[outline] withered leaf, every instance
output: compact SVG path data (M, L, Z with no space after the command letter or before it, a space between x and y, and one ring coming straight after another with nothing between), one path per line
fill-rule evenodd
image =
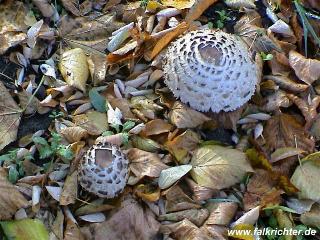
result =
M264 129L263 136L265 137L268 149L272 152L279 148L286 147L296 147L301 149L307 152L312 152L314 149L314 141L310 138L308 133L304 130L303 126L297 121L295 117L287 114L279 114L274 116L268 120L265 128Z
M74 203L75 203L77 196L78 188L77 175L77 171L74 171L71 175L67 176L67 177L65 181L64 186L61 193L60 198L60 205L68 205Z
M190 24L193 21L199 18L207 8L216 2L218 1L216 0L197 0L193 6L190 9L185 18L186 22Z
M0 123L1 121L0 128L0 150L1 150L7 145L12 142L16 140L19 125L21 116L21 111L16 103L6 88L0 80Z
M66 228L64 234L64 240L85 240L85 239L79 228L72 220L68 219L67 221Z
M207 207L210 212L210 215L205 223L207 225L222 225L226 226L230 224L231 221L235 215L238 208L238 204L234 202L220 202L218 203L208 203Z
M302 55L297 52L293 50L289 52L289 61L290 65L294 70L296 74L299 78L302 81L310 85L315 81L319 79L320 77L320 61L316 59L308 59L306 58Z
M144 130L140 133L146 136L157 135L162 133L166 133L170 131L171 130L173 126L162 119L154 119L145 124L145 126Z
M17 190L15 186L10 183L7 179L7 174L5 169L4 168L0 168L0 187L1 191L0 198L0 220L9 220L15 213L18 209L28 207L29 203L28 202L21 193Z
M142 208L142 206L132 198L128 198L121 202L121 206L113 212L108 220L101 223L97 223L91 224L87 227L83 228L82 231L85 235L86 239L99 240L129 239L132 240L145 240L154 239L159 230L160 224L155 220L155 216L148 208L146 209Z
M248 172L252 172L253 170L248 161L244 153L236 149L232 149L216 145L208 145L197 149L194 153L191 161L191 165L193 165L193 169L191 171L191 175L193 178L199 185L215 189L221 189L229 187L239 182L244 176Z
M163 163L162 162L158 155L159 154L147 152L136 148L131 148L128 153L127 156L130 162L130 167L131 171L135 174L135 176L141 179L145 176L154 177L159 177L161 171L168 168L168 166Z
M173 106L172 110L170 111L168 115L170 119L171 122L179 128L193 128L197 127L205 122L210 120L210 118L205 115L204 114L190 108L184 104L178 101L176 101Z

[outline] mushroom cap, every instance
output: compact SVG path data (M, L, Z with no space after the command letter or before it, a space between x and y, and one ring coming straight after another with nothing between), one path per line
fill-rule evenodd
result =
M87 152L83 158L80 164L78 175L79 181L81 186L88 191L100 197L107 198L113 198L120 194L123 190L126 184L128 177L128 161L126 157L122 152L118 146L107 143L99 143L92 146Z
M226 33L219 30L204 29L189 32L170 44L167 51L163 68L164 72L165 82L175 96L185 103L189 104L194 109L205 112L210 110L214 112L234 110L246 103L254 93L256 85L258 81L258 73L256 64L251 58L249 50L243 41L235 35Z

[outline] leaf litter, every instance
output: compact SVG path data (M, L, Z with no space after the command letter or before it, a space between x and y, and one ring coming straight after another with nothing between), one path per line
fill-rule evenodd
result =
M125 1L117 0L87 1L8 1L0 2L0 61L15 65L16 69L0 68L0 141L1 187L0 226L6 238L28 239L114 239L227 239L229 229L252 230L256 227L304 229L310 228L319 230L320 223L319 216L320 191L317 179L320 173L319 154L319 60L319 3L311 0L302 1L200 0ZM231 112L200 112L173 95L167 86L167 77L163 67L170 59L166 59L168 46L188 32L203 31L213 28L233 34L242 40L256 66L258 80L253 97L241 107ZM109 148L102 148L93 155L86 153L90 146L102 143L115 144L129 159L129 177L125 188L112 199L105 199L88 192L79 185L80 178L79 167L85 157L98 168L89 179L98 179L99 169L110 165L114 180L118 178L116 169L124 166L115 166ZM25 124L26 119L34 119L47 114L51 125L31 128ZM203 55L193 53L195 45L191 45L189 54L195 54L187 61L190 66L201 57L213 64L212 60L205 59L211 53L218 62L218 53L208 51ZM228 236L235 239L256 239L250 234ZM177 77L176 88L185 88ZM203 36L200 44L208 44ZM87 184L100 185L99 180ZM284 239L294 239L289 234Z

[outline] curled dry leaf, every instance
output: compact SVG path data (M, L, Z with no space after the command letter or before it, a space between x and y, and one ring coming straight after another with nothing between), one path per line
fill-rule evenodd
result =
M204 114L190 108L186 105L178 101L176 101L173 106L172 110L170 111L168 115L170 119L171 122L179 128L193 128L197 127L205 122L210 120L210 118L205 115Z
M293 50L289 52L289 61L290 65L294 70L299 79L309 85L313 84L312 83L320 78L320 61L315 59L308 59L306 58L302 55L297 52Z
M76 127L67 127L61 130L61 135L70 143L72 143L80 141L82 139L87 137L88 135L88 131L78 126L74 126Z
M66 228L64 234L64 240L85 240L85 239L79 228L72 220L68 219L66 224Z
M247 224L254 225L258 219L259 217L260 210L260 206L258 206L254 208L245 213L244 214L244 215L240 217L237 221L231 224L232 227L241 224Z
M86 82L89 76L89 69L87 61L87 58L84 52L81 48L76 48L71 50L64 52L61 56L59 64L59 69L64 79L67 83L69 85L77 88L83 91L84 93L86 90Z
M101 223L97 223L89 225L89 226L81 229L87 239L104 240L124 239L137 240L145 240L154 239L159 229L160 225L155 219L154 215L149 208L144 209L140 204L133 199L129 198L121 202L121 206L110 216L108 220Z
M232 149L216 145L209 145L199 148L194 152L191 162L193 168L191 171L191 175L193 178L199 185L215 189L221 189L229 187L235 184L240 182L247 172L252 172L253 170L248 161L244 153L236 149Z
M54 10L52 6L52 5L49 4L48 0L32 0L33 4L40 10L41 14L45 17L50 17L54 14Z
M265 75L264 78L266 80L271 80L275 82L280 88L294 92L300 93L298 92L304 92L309 86L305 84L301 84L294 81L288 77L279 75Z
M28 202L24 197L18 190L18 189L7 180L7 174L5 169L4 168L0 168L0 187L1 191L0 198L0 220L9 220L14 215L17 210L21 208L25 208L29 206Z
M290 147L286 147L284 148L279 148L274 151L271 155L271 163L276 162L283 159L294 156L303 154L305 151L301 149L297 148Z
M146 185L144 184L140 184L135 188L134 193L139 197L145 201L151 202L155 202L159 200L160 196L160 188L157 187L151 184Z
M216 203L208 203L207 209L208 208L210 212L210 214L205 224L208 225L222 225L226 226L230 224L230 223L234 217L238 208L238 204L234 202L220 202Z
M194 4L190 9L185 18L186 22L189 24L193 22L193 21L197 19L202 15L204 11L217 1L218 0L197 0Z
M140 179L144 177L144 176L155 177L159 177L162 170L163 170L168 168L168 166L161 162L161 160L158 155L158 154L148 152L135 148L131 148L128 153L127 156L130 162L130 168L133 173Z
M88 222L97 223L104 222L106 219L105 215L102 213L94 213L90 214L79 216L80 219Z
M190 210L185 210L172 213L164 214L159 216L158 220L163 221L172 221L176 222L180 221L184 219L188 219L191 222L199 227L201 226L208 217L209 215L209 211L206 209L188 209Z
M114 206L107 204L103 204L103 200L104 199L100 198L94 201L90 202L90 204L85 205L78 208L75 212L75 216L77 216L89 214L100 212L102 212L113 209L114 207Z
M1 150L10 143L16 140L19 125L21 116L21 111L16 103L6 88L0 80L0 123L1 121L0 128L0 150Z
M67 205L75 203L77 196L78 188L77 175L77 171L74 171L71 175L67 176L62 191L60 195L60 205Z
M225 2L228 7L235 8L256 8L255 3L254 5L254 0L225 0Z

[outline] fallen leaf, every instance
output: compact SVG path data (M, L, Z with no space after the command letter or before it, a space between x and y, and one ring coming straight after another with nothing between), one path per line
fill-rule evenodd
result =
M45 17L51 17L54 13L54 9L52 5L51 6L49 2L47 1L49 0L32 0L33 4L40 10L41 14Z
M198 19L204 12L204 11L216 2L218 1L216 0L196 0L196 1L190 9L185 18L186 22L189 24L193 21Z
M18 130L19 122L20 124L21 113L22 113L17 104L1 81L0 82L0 123L1 121L0 128L0 150L1 150L10 143L16 140Z
M243 8L256 8L255 3L254 5L254 0L225 0L226 5L229 7L238 9L238 8L242 9Z
M103 212L115 208L114 206L108 204L104 204L103 201L104 200L100 198L100 199L95 200L86 205L80 207L74 212L75 216L85 215L99 212Z
M240 182L246 173L253 171L244 153L236 149L232 149L216 145L208 145L203 147L199 148L195 151L191 160L191 165L194 167L191 171L191 175L193 178L199 185L215 189L221 189L229 187L235 184Z
M148 138L142 138L138 136L135 135L131 137L132 145L136 148L149 152L158 152L161 148L160 144L159 144L153 140Z
M201 226L208 217L209 215L209 211L206 209L188 209L190 210L185 210L172 213L164 214L159 216L158 219L161 221L171 221L176 222L180 221L184 219L187 219L194 224L199 227Z
M26 240L30 239L45 240L49 239L49 235L45 226L41 220L37 219L21 219L23 220L5 221L0 222L0 224L4 232L4 235L9 239Z
M194 201L187 195L185 193L178 185L174 185L166 191L165 196L166 196L165 211L166 213L180 211L190 209L197 209L202 207L199 205Z
M68 219L66 224L66 228L64 234L64 240L85 240L85 239L79 228L72 220Z
M86 130L91 135L99 135L103 133L104 131L108 130L108 126L107 117L105 113L101 113L96 111L90 111L85 114L82 114L74 116L74 123L78 126Z
M60 205L67 205L75 203L75 202L77 198L78 187L77 176L77 171L75 171L70 175L68 175L64 183L64 185L62 191L60 195L60 200L59 198Z
M97 223L104 222L106 219L105 215L102 213L93 213L91 214L90 214L79 216L80 219L85 221L88 222Z
M189 153L197 147L199 143L200 139L197 133L194 132L188 129L185 132L171 140L165 143L165 147L169 148L168 149L173 155L177 160L178 162L183 163L187 162Z
M229 236L233 239L248 240L255 240L254 233L254 226L251 224L239 224L231 228L236 231L232 232L231 233ZM242 232L243 231L245 232Z
M0 198L0 220L9 220L14 215L17 210L21 208L25 208L29 206L28 202L24 197L17 189L16 187L9 182L7 178L7 174L4 168L0 168L0 187L1 191Z
M73 127L67 127L62 129L60 133L69 143L73 143L78 142L82 139L85 138L87 138L88 134L87 130L84 129L84 128L77 126Z
M170 111L168 115L170 119L171 123L172 123L179 128L195 128L201 125L205 122L210 120L210 118L205 115L204 114L190 108L184 104L178 101L176 101L173 106L171 111Z
M87 61L87 58L83 50L79 48L78 48L73 49L68 51L65 51L61 56L59 64L59 69L64 79L67 83L69 85L77 88L84 92L86 91L86 82L89 76L89 69Z
M264 78L264 80L271 80L275 82L281 89L288 90L297 93L306 91L309 87L309 86L305 84L301 84L294 81L290 78L285 76L279 75L266 75L262 78Z
M294 228L294 224L292 218L291 213L285 212L281 209L277 209L273 211L275 212L274 213L276 218L279 226L279 228L284 229L292 229ZM290 234L285 234L282 236L284 236L286 240L290 240L294 239L294 236Z
M177 9L183 10L181 9L191 8L196 1L197 0L162 0L161 2L164 6L173 7Z
M301 191L298 194L299 198L304 199L310 199L315 201L319 201L320 199L319 182L318 180L320 172L320 167L319 160L315 161L309 160L305 161L301 164L301 165L297 167L291 178L291 182Z
M244 207L245 210L249 210L259 206L263 207L271 205L278 205L281 201L281 195L283 191L276 188L277 182L267 170L257 169L253 175L250 179L243 199Z
M140 179L144 177L144 176L155 177L159 177L162 170L166 169L169 167L163 163L162 162L158 155L158 154L148 152L135 148L131 148L128 153L127 156L130 162L130 168L133 173Z
M260 213L260 206L258 206L254 208L245 213L238 219L233 223L231 224L231 228L232 227L236 226L240 224L247 224L254 225L257 221L259 217Z
M301 149L297 148L290 147L287 147L283 148L279 148L271 154L271 163L276 162L283 159L294 156L303 154L305 151Z
M146 59L150 61L151 60L159 54L169 43L181 34L187 30L188 26L189 25L185 22L182 22L171 31L165 34L162 38L157 40L155 45L152 49L151 51L145 52L145 55Z
M158 201L160 197L160 189L152 184L140 184L135 188L134 193L139 197L145 201L154 202Z
M313 84L312 83L320 78L320 61L316 59L308 59L304 57L304 56L295 51L290 51L289 54L289 61L290 65L294 70L299 79L309 85Z
M154 119L145 124L145 126L141 134L145 136L159 135L160 134L170 132L173 126L162 119Z
M59 202L61 193L62 192L62 188L61 187L47 186L46 185L46 189L52 198L58 202Z
M219 225L228 226L234 217L238 208L238 204L234 202L218 202L216 203L212 202L208 202L207 207L210 212L210 214L208 218L205 223L207 225Z
M192 169L192 166L190 165L181 165L179 166L173 167L162 170L160 174L158 182L160 189L164 189L169 187L173 184L180 179Z
M302 125L297 121L295 117L287 114L279 114L274 116L269 120L268 120L266 125L264 129L263 136L265 137L268 149L272 152L279 148L288 147L296 147L303 150L307 152L313 152L314 148L314 140L311 139L308 134L304 129Z
M99 94L99 93L96 88L92 88L89 92L89 96L91 103L96 110L103 113L104 111L105 113L107 109L106 104L106 98Z
M312 227L316 227L320 226L320 207L319 203L317 203L313 205L310 211L303 213L300 217L301 222L307 226Z
M155 219L154 214L147 208L142 208L142 206L132 198L128 198L121 202L121 206L113 213L115 214L110 215L108 220L101 223L95 223L81 229L85 235L86 239L99 240L129 239L132 240L145 240L154 239L158 232L160 225Z

